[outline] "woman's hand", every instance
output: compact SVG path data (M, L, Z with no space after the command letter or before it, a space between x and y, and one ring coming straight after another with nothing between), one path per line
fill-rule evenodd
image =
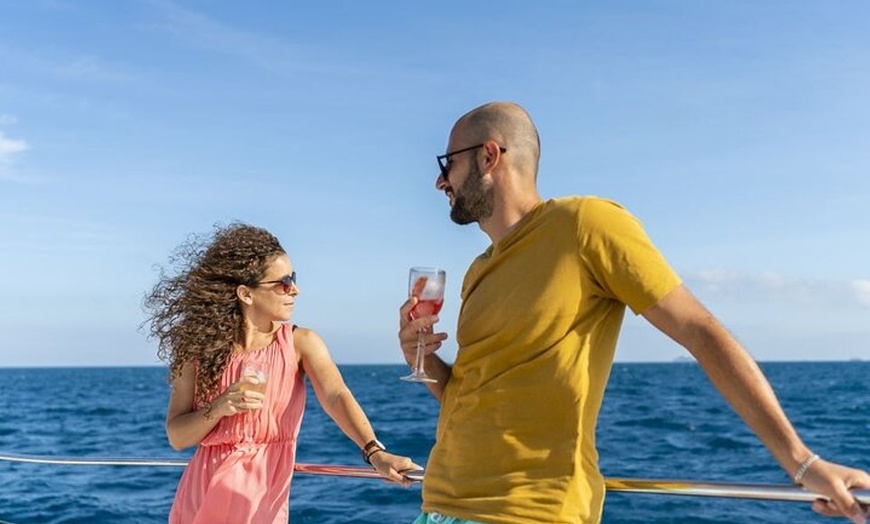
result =
M410 458L396 455L383 451L379 451L370 456L370 462L377 472L388 481L406 486L410 486L413 482L401 473L405 472L424 469L422 467L412 462Z
M259 384L259 380L253 376L245 376L230 386L220 395L213 400L208 411L207 418L232 416L240 413L262 409L264 404L265 395L251 388Z

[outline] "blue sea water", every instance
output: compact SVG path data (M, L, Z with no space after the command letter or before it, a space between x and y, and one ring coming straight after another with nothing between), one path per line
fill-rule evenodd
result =
M788 480L764 448L720 398L696 364L687 363L662 364L618 364L614 367L598 429L601 468L606 476L788 484ZM167 444L163 428L168 393L164 368L0 369L0 390L4 395L0 420L0 453L83 457L186 458L191 452L174 452ZM181 467L67 466L0 462L0 520L17 524L165 523ZM762 365L787 411L809 445L824 456L870 470L870 362L772 363ZM399 382L404 366L341 366L343 376L371 418L380 438L392 449L424 465L433 440L438 406L421 385ZM296 474L291 491L291 523L410 523L419 511L420 487L403 488L374 480ZM811 523L832 522L812 513L806 504L639 494L609 493L605 505L605 523ZM332 423L310 394L299 443L298 460L307 463L361 465L358 450Z

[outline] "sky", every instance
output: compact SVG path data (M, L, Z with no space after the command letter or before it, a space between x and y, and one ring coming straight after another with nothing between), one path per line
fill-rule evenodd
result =
M539 184L541 196L597 195L617 200L641 219L651 237L692 290L760 361L870 359L870 37L870 3L854 0L735 0L711 2L669 0L416 2L165 0L0 0L0 334L0 366L103 366L158 365L155 342L146 336L142 303L175 247L192 234L208 234L216 224L241 221L267 228L281 239L297 271L301 290L293 320L320 333L338 364L402 363L396 339L398 308L405 298L410 266L440 266L447 270L447 293L440 328L450 335L441 353L452 361L461 278L472 259L490 244L478 226L451 223L446 197L435 190L436 162L457 117L493 99L516 101L531 113L543 142ZM669 361L687 353L638 317L628 313L617 353L617 361Z

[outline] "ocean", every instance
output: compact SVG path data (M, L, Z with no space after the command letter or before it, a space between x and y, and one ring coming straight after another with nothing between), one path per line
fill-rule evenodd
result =
M620 363L614 367L598 427L600 461L604 476L786 484L790 481L759 442L717 394L695 363L632 364ZM0 453L90 458L187 458L191 452L176 452L168 446L163 427L168 391L163 367L0 369L0 389L4 398L0 421ZM165 523L182 468L161 467L52 465L0 462L0 523L43 524ZM784 407L808 444L823 457L870 470L870 362L762 363ZM397 380L407 369L399 365L340 366L346 381L374 424L379 437L393 451L410 456L422 465L433 442L438 406L422 386ZM420 485L406 488L374 480L295 474L291 491L291 523L410 523L419 512ZM604 516L605 523L686 524L727 523L812 523L833 522L812 513L807 504L613 492L607 495ZM300 463L362 465L357 447L338 430L310 393L297 451Z

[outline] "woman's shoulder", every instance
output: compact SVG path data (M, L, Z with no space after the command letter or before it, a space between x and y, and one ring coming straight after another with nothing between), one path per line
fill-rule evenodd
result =
M299 349L304 349L321 341L320 337L314 330L293 324L291 328L294 344Z

